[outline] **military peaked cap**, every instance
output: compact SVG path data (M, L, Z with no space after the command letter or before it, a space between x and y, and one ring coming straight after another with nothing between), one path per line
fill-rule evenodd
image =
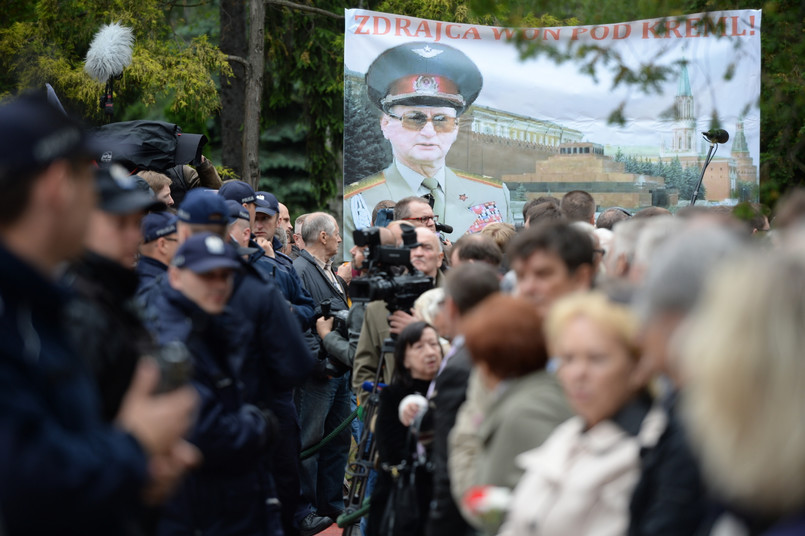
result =
M476 99L482 87L483 79L478 67L462 52L447 45L424 42L413 42L391 48L379 55L370 66L366 75L366 82L369 99L379 108L385 112L395 105L449 106L456 109L458 115L464 112Z

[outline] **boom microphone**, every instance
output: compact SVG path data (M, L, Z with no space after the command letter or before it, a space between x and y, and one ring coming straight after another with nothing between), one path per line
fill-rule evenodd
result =
M712 129L702 133L703 137L710 143L721 144L726 143L729 139L729 135L727 131L722 129Z
M91 77L101 83L105 83L114 77L120 76L125 68L132 63L132 48L134 41L132 29L122 26L119 22L102 26L93 39L87 53L84 70Z
M437 231L442 232L449 234L453 233L453 227L447 224L439 222L436 222L435 226Z

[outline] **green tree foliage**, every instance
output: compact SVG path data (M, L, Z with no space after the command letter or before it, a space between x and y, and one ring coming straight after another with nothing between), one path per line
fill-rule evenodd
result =
M379 124L380 114L374 105L369 101L362 78L359 80L354 77L348 76L345 80L344 155L344 181L346 185L382 170L391 163L392 157L390 145L382 135Z
M115 103L118 110L139 102L148 108L163 100L170 111L202 119L212 115L220 107L214 74L230 72L224 57L203 35L186 41L177 37L172 31L164 4L153 0L74 1L40 0L33 9L13 11L15 19L7 21L0 29L0 89L0 95L16 93L33 88L40 88L47 82L53 86L65 104L92 120L101 121L103 116L98 103L105 86L93 80L83 71L84 60L93 36L102 25L117 21L133 29L135 37L132 63L116 83Z
M265 29L266 41L266 76L264 88L265 94L262 122L264 128L273 129L291 116L295 127L304 138L310 207L321 207L323 203L336 195L341 178L341 150L343 130L343 17L344 3L333 0L315 2L315 8L330 12L337 16L329 16L268 3ZM298 2L309 7L314 7L314 1Z

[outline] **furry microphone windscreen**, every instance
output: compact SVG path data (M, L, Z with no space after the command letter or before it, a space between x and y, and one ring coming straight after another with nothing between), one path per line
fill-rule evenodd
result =
M99 82L104 83L113 77L119 76L132 60L132 48L134 40L132 29L124 26L119 23L114 23L102 26L94 37L87 54L84 68L88 75Z

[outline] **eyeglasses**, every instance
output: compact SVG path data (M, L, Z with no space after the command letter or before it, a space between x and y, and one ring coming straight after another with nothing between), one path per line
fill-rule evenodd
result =
M414 221L419 222L425 226L431 219L434 223L438 223L438 215L434 215L432 216L414 217L402 218L402 220L407 221Z
M443 114L437 114L430 116L418 111L411 111L399 116L387 112L390 117L400 120L404 128L409 130L416 131L422 130L428 122L431 122L435 131L439 133L445 133L454 131L458 122L458 118Z

